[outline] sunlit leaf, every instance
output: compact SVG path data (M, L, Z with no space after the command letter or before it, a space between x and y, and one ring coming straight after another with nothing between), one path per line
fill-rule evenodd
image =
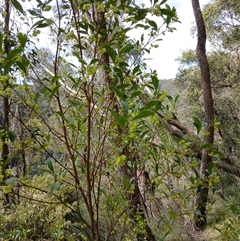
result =
M50 159L47 159L46 163L47 161L47 165L51 172L54 173L54 170L53 165Z
M151 77L152 83L154 87L155 91L159 90L160 84L159 80L156 76L152 75Z
M22 33L18 33L18 38L22 49L23 48L24 48L27 41L27 36L26 35Z
M197 130L197 134L199 134L201 130L202 126L202 122L196 117L193 117L194 122L193 123Z
M158 27L155 21L151 20L149 20L148 23L152 26L155 31L159 30L158 29Z
M132 119L135 120L136 120L144 118L151 116L152 116L156 113L154 111L150 111L144 110L145 111L141 111L140 114L139 114Z
M161 5L168 1L169 0L164 0L160 2L160 6Z
M117 88L114 89L114 90L118 97L122 100L126 100L127 96L124 92L122 92Z
M24 12L21 4L16 0L11 0L11 1L13 5L17 10L23 14L24 14Z
M5 61L7 61L13 58L23 52L23 49L22 48L18 48L13 50L7 55L7 56Z
M175 16L175 12L171 10L167 9L161 9L162 16L163 15L165 15L169 17L174 17Z
M131 49L133 49L133 45L132 44L128 44L126 45L120 50L119 54L122 55L122 54L130 52Z

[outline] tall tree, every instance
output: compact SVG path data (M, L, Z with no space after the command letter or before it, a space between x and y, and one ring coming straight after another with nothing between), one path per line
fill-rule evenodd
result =
M238 159L239 155L238 150L239 150L238 139L239 119L238 115L239 107L239 83L238 79L239 71L239 45L237 32L239 28L237 18L239 20L238 3L233 1L213 1L203 7L203 16L205 20L206 27L208 38L212 47L208 54L208 60L210 68L211 82L214 101L214 111L215 119L220 122L220 126L218 128L218 132L215 133L215 139L221 151L227 156L231 156L231 159ZM183 51L182 57L179 60L180 66L176 81L188 89L188 93L189 105L192 110L192 114L196 116L201 117L203 114L200 104L202 101L201 78L196 55L193 50ZM235 160L234 164L238 164Z
M204 113L205 117L204 119L207 125L206 129L207 131L204 138L204 144L209 145L213 144L214 138L214 130L213 121L214 113L211 83L209 67L206 52L206 35L205 24L202 15L201 9L198 0L192 0L192 5L194 13L196 23L197 27L197 46L196 51L200 69L201 73L202 87L203 91ZM201 162L200 173L203 174L203 179L199 187L197 197L196 203L197 207L196 213L194 219L194 224L196 228L202 230L206 227L207 221L206 212L207 208L208 194L209 190L208 177L209 175L208 170L208 166L211 162L212 158L209 154L209 149L203 149L202 153Z
M2 114L3 115L2 122L2 126L3 132L1 140L1 147L2 145L1 152L1 174L3 175L3 179L6 179L8 175L7 176L6 170L8 169L9 165L9 147L8 143L9 139L9 131L10 123L9 119L10 113L10 101L9 97L6 93L9 91L10 81L11 76L7 76L9 72L4 70L4 73L0 73L5 75L5 80L3 84L3 93L5 93L2 97L3 106L1 115ZM10 12L11 6L10 1L6 0L4 3L4 10L6 15L4 21L3 35L2 33L1 36L2 39L4 35L4 43L3 45L4 47L3 50L1 45L2 53L0 54L4 54L8 56L11 50L11 45L10 41L11 37L10 26ZM4 196L5 196L4 205L6 206L10 204L9 195L7 191Z

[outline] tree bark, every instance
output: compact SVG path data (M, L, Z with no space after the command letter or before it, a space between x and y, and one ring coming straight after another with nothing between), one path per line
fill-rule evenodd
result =
M206 129L207 133L204 138L204 144L212 144L214 139L214 129L212 121L213 121L213 102L211 86L210 73L209 67L206 54L206 35L205 24L202 15L201 9L199 4L199 0L192 0L192 6L194 14L197 27L198 38L196 51L200 69L201 73L202 86L203 92L204 107L205 117L205 122L208 124ZM206 227L207 221L206 208L209 190L208 183L209 174L207 170L208 165L212 160L211 156L209 156L209 150L205 148L202 152L200 171L204 176L200 186L199 185L196 203L197 209L194 218L194 225L197 230L202 230Z
M9 122L10 104L8 96L3 96L3 128L4 132L2 136L2 145L1 160L3 164L2 165L2 174L4 177L4 181L6 178L6 170L8 167L8 162L9 148L7 142L8 140ZM4 53L8 55L10 51L10 44L9 40L10 34L10 26L9 28L10 20L10 4L9 0L5 0L5 12L6 14L4 24ZM5 208L9 203L10 202L9 198L9 194L5 194L4 204ZM9 86L9 82L7 79L6 82L3 87L4 92L7 93L7 91L6 91Z
M132 174L132 170L131 170L126 163L121 169L121 174L129 178L135 177L134 186L134 193L131 195L126 197L129 201L130 206L128 210L131 210L129 215L136 224L137 222L137 216L139 213L144 220L145 222L145 234L139 233L135 234L138 241L144 241L142 240L151 241L155 241L156 239L149 225L144 211L144 207L141 201L142 197L139 188L136 172ZM108 86L109 90L111 90L105 99L105 105L109 108L113 108L116 113L120 112L117 99L114 94L113 87L113 81L110 77L108 70L107 70L110 66L110 58L107 52L100 56L103 64L103 68L100 74L102 82L105 86ZM108 38L108 34L105 17L103 13L98 13L96 8L94 11L96 15L97 23L100 33L105 34L104 42L107 42ZM128 145L127 144L123 150L123 154L130 160L134 163L137 169L137 161L135 155L130 154ZM119 135L123 131L119 127ZM116 140L116 143L120 143L120 140Z
M138 169L137 164L138 162L136 154L132 155L129 150L129 146L126 146L123 151L123 154L128 157L135 166L135 174L131 169L126 163L121 169L121 174L127 177L128 177L129 181L133 176L134 178L134 192L126 197L130 204L129 209L130 210L131 210L129 214L130 218L137 224L137 215L141 216L145 222L145 227L144 234L140 232L136 234L137 241L156 241L156 239L148 223L147 215L147 211L145 205L144 197L140 190L139 185L139 180ZM144 174L139 174L142 175Z

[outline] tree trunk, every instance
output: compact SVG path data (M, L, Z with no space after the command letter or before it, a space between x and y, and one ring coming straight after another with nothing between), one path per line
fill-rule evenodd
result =
M138 241L144 241L142 240L149 241L156 241L156 239L149 225L148 226L147 214L147 210L146 210L144 197L140 190L139 185L139 178L137 164L138 163L137 159L136 154L132 155L129 151L129 149L127 145L123 150L123 154L130 159L133 164L134 162L135 168L135 174L131 169L126 163L121 169L121 174L129 178L129 181L133 176L134 178L134 192L126 197L129 201L130 205L129 209L131 210L129 215L132 220L137 224L137 215L141 216L145 222L145 229L143 233L137 233L136 237Z
M2 174L4 177L5 180L6 178L6 170L8 167L8 162L9 148L7 143L8 141L9 122L10 104L8 96L3 96L3 121L2 126L4 131L2 137L2 151L1 155L2 167ZM10 51L10 44L9 40L10 34L9 26L10 20L10 4L9 0L5 0L5 10L6 16L5 14L4 29L4 52L7 56L8 55ZM9 203L10 202L9 198L9 194L5 194L4 204L5 208ZM3 86L4 93L8 93L6 91L9 86L9 82L7 79Z
M146 225L145 226L145 234L137 233L136 237L138 241L144 241L142 240L151 241L155 241L156 239L151 229L148 224L144 209L143 203L141 201L141 194L140 192L136 173L132 173L132 170L127 166L129 165L124 165L120 170L122 175L124 175L130 179L135 176L134 187L134 193L126 197L129 201L130 206L128 210L131 210L129 215L136 224L137 222L137 216L139 213L145 221ZM110 58L108 53L106 51L101 57L102 62L104 66L100 74L102 82L105 86L108 86L109 90L111 90L105 99L105 105L109 108L113 108L116 113L120 112L119 111L118 103L113 90L113 81L110 77L108 70L107 70L110 66ZM103 13L97 13L96 7L93 12L95 12L98 26L101 30L99 32L106 35L105 36L106 43L108 39L106 22ZM133 162L137 169L136 157L130 154L128 145L126 145L122 153L129 159ZM116 140L116 143L121 143L121 140ZM119 127L119 136L121 136L120 133L122 131Z
M210 74L209 67L206 54L206 33L204 21L202 15L201 9L199 4L199 0L192 0L192 6L195 17L197 28L198 38L196 51L201 73L201 77L202 83L204 104L205 120L207 124L207 128L206 129L208 133L204 138L204 144L212 144L214 139L214 129L212 121L213 121L213 100L212 96ZM203 179L199 187L197 197L196 203L197 209L194 218L194 225L197 230L202 230L206 227L207 221L206 212L206 208L209 190L208 183L209 174L207 170L208 164L213 160L209 155L209 149L204 149L202 153L200 171L200 173L204 175Z

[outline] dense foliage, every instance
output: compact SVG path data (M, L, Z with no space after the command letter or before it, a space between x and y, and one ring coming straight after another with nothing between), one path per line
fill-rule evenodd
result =
M215 142L215 147L219 152L224 161L220 166L231 174L219 172L220 177L221 197L227 199L226 203L230 201L238 203L239 195L231 191L233 186L238 189L238 182L239 174L238 170L239 162L239 64L239 38L238 34L240 25L239 5L238 1L225 1L217 0L211 2L204 7L203 14L206 25L208 39L212 49L207 53L211 77L211 83L214 100L214 117L216 121ZM189 108L191 112L190 116L201 119L204 114L202 106L203 100L202 95L201 78L196 55L193 50L188 50L183 52L181 57L178 60L180 65L178 74L176 80L177 85L181 88L188 89L188 95L187 100ZM229 240L239 237L234 230L239 230L238 214L234 211L235 205L231 204L233 209L231 215L227 215L231 221L227 223L224 218L223 223L224 230L217 228ZM223 167L228 164L230 169ZM197 31L193 28L193 34ZM238 178L232 176L234 173ZM219 157L216 160L218 164ZM225 206L222 208L225 210Z
M180 96L171 96L162 89L157 73L144 63L144 55L160 45L161 35L175 30L174 23L178 21L176 9L168 5L167 0L152 0L147 3L141 3L129 0L90 1L74 0L25 2L5 0L1 4L0 63L1 108L0 119L1 128L0 197L0 239L7 240L142 240L189 240L203 238L207 239L210 232L218 240L231 240L238 238L240 226L239 204L235 191L238 185L239 170L237 164L239 139L237 130L239 121L238 112L238 60L233 41L234 34L231 28L214 27L229 11L238 19L238 5L225 1L214 1L205 7L203 12L210 41L219 47L208 55L215 106L215 118L211 121L217 134L213 145L204 143L208 128L203 118L201 77L195 53L191 51L185 52L180 60L180 69L176 80L189 89L189 98L192 104L199 100L199 105L190 105L187 110L194 118L184 120L185 127L178 118L177 106ZM209 189L206 206L209 225L204 233L194 229L194 216L202 217L196 198L203 185ZM204 149L212 158L204 173L200 171L201 155ZM137 28L141 33L138 39L130 37ZM49 49L42 40L44 36L49 36ZM219 88L227 88L231 96L224 94ZM221 4L222 11L216 11ZM231 35L231 41L225 38Z

